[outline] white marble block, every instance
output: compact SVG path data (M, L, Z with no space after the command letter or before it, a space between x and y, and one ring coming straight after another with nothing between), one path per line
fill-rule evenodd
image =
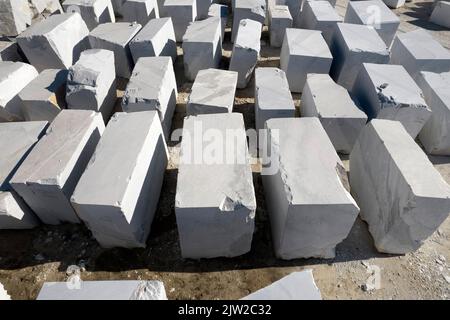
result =
M224 39L225 29L227 24L228 16L228 6L221 4L216 3L212 3L209 9L208 13L208 17L219 17L221 20L221 40L223 43Z
M175 38L177 42L181 42L186 31L190 23L196 20L197 14L197 9L196 0L165 0L163 6L164 16L171 17L174 29L175 34Z
M437 1L437 2L434 8L430 17L431 22L436 24L450 29L450 2L446 1Z
M16 42L8 41L0 41L0 61L4 61L21 62L23 61L23 59L20 55L18 49L18 45Z
M273 47L281 47L284 37L286 28L291 28L293 24L293 20L289 11L289 8L286 6L277 5L269 8L269 19L270 41L270 45Z
M105 23L111 22L115 22L115 17L111 0L65 0L62 4L63 8L66 13L72 13L76 12L80 14L89 30L92 30L100 24Z
M233 20L231 40L235 42L240 24L241 20L245 19L249 20L253 20L261 23L261 29L265 22L266 18L266 0L235 0L235 6L233 9Z
M160 17L158 5L156 0L126 0L123 4L121 8L121 12L124 22L136 22L144 26L152 19L158 18Z
M26 28L30 26L34 15L27 0L0 0L0 36L16 36L22 32L26 30Z

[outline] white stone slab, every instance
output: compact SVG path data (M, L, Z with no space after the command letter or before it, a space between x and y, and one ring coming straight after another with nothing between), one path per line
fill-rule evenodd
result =
M62 5L65 12L70 13L74 12L78 12L81 16L85 22L89 30L92 30L100 24L105 23L111 22L115 22L115 17L111 0L65 0Z
M126 0L123 4L121 8L121 12L123 19L122 21L131 22L136 22L144 26L152 19L159 18L160 16L157 1L155 0Z
M450 29L450 2L446 1L437 1L437 2L434 8L430 17L431 22L436 24Z
M265 22L266 18L266 0L235 0L235 6L233 9L233 14L232 37L231 39L233 43L236 38L240 24L241 20L245 19L252 20L256 21L261 23L261 29Z
M284 37L286 28L291 28L293 24L293 20L290 14L288 6L277 5L269 8L269 19L270 41L270 45L273 47L281 47Z
M208 11L208 17L219 17L221 20L221 41L223 42L224 38L225 30L227 24L228 16L228 6L221 4L216 3L212 3Z
M22 62L23 60L18 51L18 46L16 42L6 41L0 41L0 61Z
M176 41L181 42L188 26L196 19L197 15L197 11L196 0L165 0L163 7L164 11L164 15L172 18Z

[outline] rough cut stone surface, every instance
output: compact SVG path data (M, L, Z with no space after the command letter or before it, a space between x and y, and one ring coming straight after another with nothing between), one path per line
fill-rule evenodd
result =
M406 0L383 0L384 3L389 7L393 9L396 9L401 7L405 5Z
M260 22L246 19L240 21L240 27L233 47L229 70L238 72L238 77L237 88L245 88L250 80L257 62L260 51L260 39L262 26Z
M277 68L266 67L262 68L256 68L255 73L255 121L256 129L259 130L264 129L265 121L271 118L289 118L295 116L295 106L289 89L289 85L284 71Z
M419 135L421 141L428 153L438 155L450 155L450 72L442 73L421 72L421 73L416 82L422 90L425 100L432 111L431 116L422 129Z
M46 134L35 146L10 181L12 187L25 201L45 224L58 224L62 222L78 223L79 220L69 201L75 187L89 160L104 129L104 124L100 114L91 111L79 110L63 110L57 116L47 130Z
M0 61L5 61L22 62L22 59L23 60L18 51L18 47L17 43L9 41L0 41Z
M293 20L290 14L288 6L283 6L277 5L269 8L269 19L270 41L270 45L273 47L281 47L284 37L286 28L292 28Z
M77 63L69 69L68 76L66 96L67 105L69 109L91 110L101 113L105 122L110 118L117 98L116 93L116 81L115 68L111 67L115 64L114 55L112 51L100 49L91 49L83 52L80 57Z
M430 17L431 22L436 24L450 29L450 2L446 1L438 1L435 6Z
M272 237L276 256L283 259L308 258L312 257L323 258L333 258L335 254L335 246L347 237L359 212L358 206L344 186L347 182L345 169L326 133L317 118L290 118L285 119L270 119L265 123L268 130L267 145L270 161L265 154L263 163L270 163L271 172L262 173L262 178L272 231Z
M29 61L39 72L46 69L66 69L75 63L78 59L82 51L88 48L89 44L87 38L89 31L85 23L78 13L69 13L67 14L58 14L50 16L46 19L34 24L24 32L17 37L17 42Z
M9 181L35 144L43 135L47 126L47 122L33 121L35 122L26 122L0 123L0 146L2 157L0 160L0 229L23 229L32 228L38 225L38 220L17 194L10 188Z
M373 63L384 64L389 62L389 51L383 41L373 27L362 25L343 23L338 23L332 42L331 49L334 59L330 74L337 83L348 90L352 90L356 78L364 63Z
M231 39L233 43L237 37L238 29L240 29L240 24L241 20L245 19L260 22L261 26L265 23L266 15L266 4L265 0L235 0L235 6L233 9L233 14L232 37Z
M121 9L121 13L124 21L129 22L136 22L144 26L152 19L158 18L160 17L159 12L158 5L156 0L126 0L123 4Z
M181 156L178 174L175 209L178 230L180 238L181 252L183 258L196 258L232 257L241 255L250 251L254 228L254 221L256 206L256 202L246 140L245 128L242 114L236 113L222 113L187 117L184 121L183 134L181 145ZM203 159L196 160L197 154L196 148L201 148ZM204 135L214 136L211 141L201 140ZM207 152L212 143L215 151ZM200 146L195 145L197 139L201 139ZM213 154L223 154L215 158Z
M290 90L294 92L302 92L306 80L307 73L321 73L325 74L329 73L332 63L333 57L320 31L315 30L293 29L286 29L285 37L283 41L280 57L280 67L286 74L289 84Z
M138 58L145 57L170 56L174 62L177 57L177 50L174 30L171 17L165 17L167 18L153 19L149 21L129 44L134 63L137 63Z
M112 5L111 0L65 0L62 5L64 9L64 11L69 13L74 12L78 12L81 16L85 22L89 30L92 30L100 24L105 23L111 22L115 22L115 17Z
M209 7L208 16L209 17L219 17L221 20L221 41L223 42L225 30L227 24L228 16L228 6L222 4L214 3Z
M67 79L67 70L52 69L48 69L43 71L24 88L18 95L18 96L22 103L22 111L25 121L45 121L52 122L62 109L66 108L65 96Z
M22 105L18 96L18 93L31 81L38 76L38 73L34 67L28 64L20 62L0 61L0 122L11 121L17 121L24 120L22 109Z
M27 27L31 25L33 13L29 5L28 0L0 0L0 36L16 36L22 32L26 30Z
M164 11L164 15L172 18L173 25L175 34L175 38L177 42L181 42L188 26L196 19L197 15L197 11L196 0L165 0L163 7Z
M78 289L74 284L74 288L70 288L67 282L45 282L38 295L37 300L167 300L165 289L163 283L159 281L145 281L131 280L109 281L83 281L79 283L80 287Z
M110 120L91 160L81 178L72 196L71 201L79 216L86 224L102 247L145 247L151 225L158 202L164 174L168 159L167 150L158 115L156 111L143 111L145 112L127 113L117 112Z
M131 76L132 69L134 65L129 46L129 43L139 31L141 29L141 25L136 23L122 22L116 23L108 23L102 24L95 28L89 35L89 41L92 48L97 49L104 49L113 51L115 60L116 76L127 78Z
M221 30L221 20L217 17L210 17L205 20L197 21L190 24L185 33L182 46L183 50L183 58L185 75L187 79L193 81L200 70L211 68L218 68L219 66L222 55Z
M144 58L140 58L137 63L126 89L122 101L122 109L126 112L135 112L152 110L157 111L161 121L164 134L168 138L170 131L172 118L176 106L177 92L177 86L172 61L170 57L148 57Z
M400 121L411 136L415 138L432 114L423 97L422 91L402 66L396 65L368 64L364 63L362 68L355 82L355 85L352 91L370 119L375 118L394 120Z
M390 63L403 65L410 75L414 78L418 76L420 71L441 72L445 72L450 71L450 51L446 49L428 33L422 29L418 29L413 31L397 35L393 43L391 51L391 58Z
M233 109L235 93L238 76L237 72L214 69L207 69L199 71L192 88L186 108L186 115L192 115L214 113L231 113Z
M367 222L377 250L385 253L403 254L416 250L422 245L423 241L431 235L449 215L450 209L450 187L434 167L425 154L410 136L398 121L380 120L374 119L363 129L350 156L350 181L352 192L361 208L361 217Z
M380 0L367 0L365 1L350 1L348 5L344 21L345 23L358 24L373 26L379 35L385 43L387 47L390 47L400 24L400 18L394 13Z

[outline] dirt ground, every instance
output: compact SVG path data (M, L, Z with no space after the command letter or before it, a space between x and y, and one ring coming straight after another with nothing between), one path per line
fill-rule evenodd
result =
M336 258L328 260L308 259L285 261L276 259L273 254L270 229L258 166L254 166L254 182L258 208L256 214L256 227L251 252L243 256L231 259L189 260L181 259L174 211L179 143L169 142L171 160L167 169L158 207L146 249L101 249L83 225L42 226L33 230L21 231L0 231L0 280L13 299L35 299L44 281L65 281L69 275L65 272L70 265L81 266L81 280L158 279L164 282L169 299L238 299L277 280L293 271L311 268L324 299L450 299L450 217L439 229L417 252L400 256L381 254L376 251L365 223L358 219L347 239L337 246ZM431 9L431 2L416 2L396 11L401 17L401 32L408 31L419 26L429 30L445 47L450 48L450 32L426 21ZM182 57L178 57L175 67L180 92L172 129L182 127L186 100L192 84L184 80ZM253 87L251 83L248 89L237 91L234 111L243 113L247 128L254 128L254 112ZM279 50L267 46L268 37L266 31L263 35L260 66L279 66ZM450 157L429 157L446 181L450 184ZM365 289L366 282L378 266L381 283L379 288L372 291ZM223 68L228 66L231 48L228 32L224 49ZM339 13L344 16L346 1L339 0L337 7ZM299 95L294 95L296 106L300 106ZM343 157L344 162L348 167L348 161ZM122 81L121 90L126 85Z

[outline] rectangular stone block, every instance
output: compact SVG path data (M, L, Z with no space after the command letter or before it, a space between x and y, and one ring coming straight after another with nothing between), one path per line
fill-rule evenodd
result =
M121 8L121 14L124 22L136 22L144 26L152 19L159 18L160 16L157 1L155 0L126 0L123 4Z
M431 111L423 98L423 93L414 81L402 66L394 65L368 64L364 63L362 68L355 82L355 85L352 91L362 107L370 119L377 118L400 121L411 136L415 138L431 116Z
M0 36L16 36L22 32L25 31L27 27L31 25L33 13L29 5L28 0L2 0L0 3Z
M293 20L293 27L297 25L297 21L299 17L300 11L301 13L302 0L275 0L275 5L284 5L288 6L291 16Z
M193 84L190 96L187 103L186 110L187 115L193 115L215 113L230 113L233 111L234 99L238 76L237 72L212 69L200 70Z
M12 187L45 224L58 224L64 222L78 223L79 220L69 200L81 175L85 169L92 155L104 129L104 124L100 114L92 111L78 110L62 110L48 128L46 133L32 150L10 181Z
M383 0L383 1L389 8L396 9L401 7L405 5L406 0Z
M350 181L352 192L361 208L361 218L367 222L377 250L381 252L397 254L404 254L418 249L426 238L430 236L448 216L450 211L450 187L435 168L424 153L407 132L400 122L374 119L363 129L350 156Z
M437 1L437 2L434 8L430 17L430 21L433 23L450 29L450 2L446 1Z
M367 121L367 115L354 103L347 90L334 82L328 74L309 74L302 95L300 111L302 117L317 117L327 133L336 151L345 154L349 154L361 130L365 125Z
M211 68L218 68L219 66L222 55L221 30L221 20L217 17L210 17L205 20L197 21L190 24L185 33L182 46L183 50L184 71L187 79L193 81L200 70Z
M93 49L106 49L114 52L116 76L126 78L130 78L134 64L130 50L129 43L141 29L141 25L136 23L120 22L115 23L109 23L101 24L89 33L89 40L90 44Z
M333 57L320 31L314 30L294 29L288 28L286 31L280 55L280 67L286 74L291 92L301 92L305 84L307 73L328 74L333 61Z
M178 174L175 209L178 231L180 238L181 252L182 258L194 258L235 257L246 253L250 251L254 228L254 220L256 208L256 202L248 153L244 123L242 114L236 113L221 113L186 117L184 121L183 134L181 145L181 156ZM213 137L211 142L202 138L206 136Z
M235 42L240 26L240 22L244 19L251 20L261 23L261 31L266 19L266 0L235 0L235 6L233 9L233 15L232 36L231 41Z
M229 71L236 71L238 74L237 88L245 88L248 84L251 78L259 56L261 46L260 42L262 25L261 23L253 20L245 19L241 20L239 30L233 47L231 59L229 67Z
M181 42L186 31L190 23L196 20L197 15L197 11L196 0L165 0L163 7L164 11L164 15L172 18L173 25L175 34L175 38L177 42Z
M61 110L66 108L66 103L65 96L68 70L52 69L47 69L43 71L26 86L18 95L19 98L22 104L22 111L25 121L45 121L52 122L54 118L58 115Z
M91 110L101 113L105 122L109 119L113 111L115 103L117 99L116 88L116 78L114 64L115 64L114 55L112 51L100 49L91 49L83 52L80 57L77 63L70 67L68 72L66 98L68 109Z
M330 73L334 81L348 90L352 90L356 78L362 67L363 63L385 64L389 62L389 51L385 44L373 27L369 26L344 23L338 23L331 46L331 51L334 58Z
M115 22L115 17L111 0L65 0L62 4L63 8L65 12L70 13L78 12L81 16L86 24L86 25L90 31L102 23Z
M16 42L6 41L0 41L0 61L22 62L23 60L19 53L18 48L18 46Z
M219 17L221 20L221 40L223 43L224 39L225 29L227 24L228 16L228 6L221 4L216 3L212 3L209 9L208 13L208 17Z
M78 13L69 13L65 14L56 14L34 24L16 38L19 45L29 62L40 72L46 69L66 69L75 63L78 59L82 51L88 48L89 44L87 38L89 31L84 21Z
M268 119L275 118L289 118L295 116L295 107L289 87L285 72L277 68L266 67L264 68L256 68L255 73L255 121L256 129L259 130L264 129L265 123Z
M201 20L206 18L208 17L208 13L210 6L211 5L213 1L211 0L196 0L197 14L197 20Z
M149 57L168 56L172 58L173 62L177 59L177 50L174 30L171 17L165 17L167 18L153 19L149 21L129 44L134 63L137 63L137 60L142 57Z
M270 41L270 45L273 47L281 47L284 37L286 28L292 28L293 20L290 14L288 6L277 5L269 8L269 19Z
M71 201L79 216L86 224L102 247L123 247L128 248L145 247L147 239L158 202L165 170L168 160L168 154L157 111L144 111L133 113L115 113L109 122L90 162L82 176L72 196Z
M135 112L152 110L157 112L161 121L164 134L168 138L170 133L172 117L176 106L177 92L177 86L172 61L170 57L146 57L138 60L122 99L122 109L126 112Z

